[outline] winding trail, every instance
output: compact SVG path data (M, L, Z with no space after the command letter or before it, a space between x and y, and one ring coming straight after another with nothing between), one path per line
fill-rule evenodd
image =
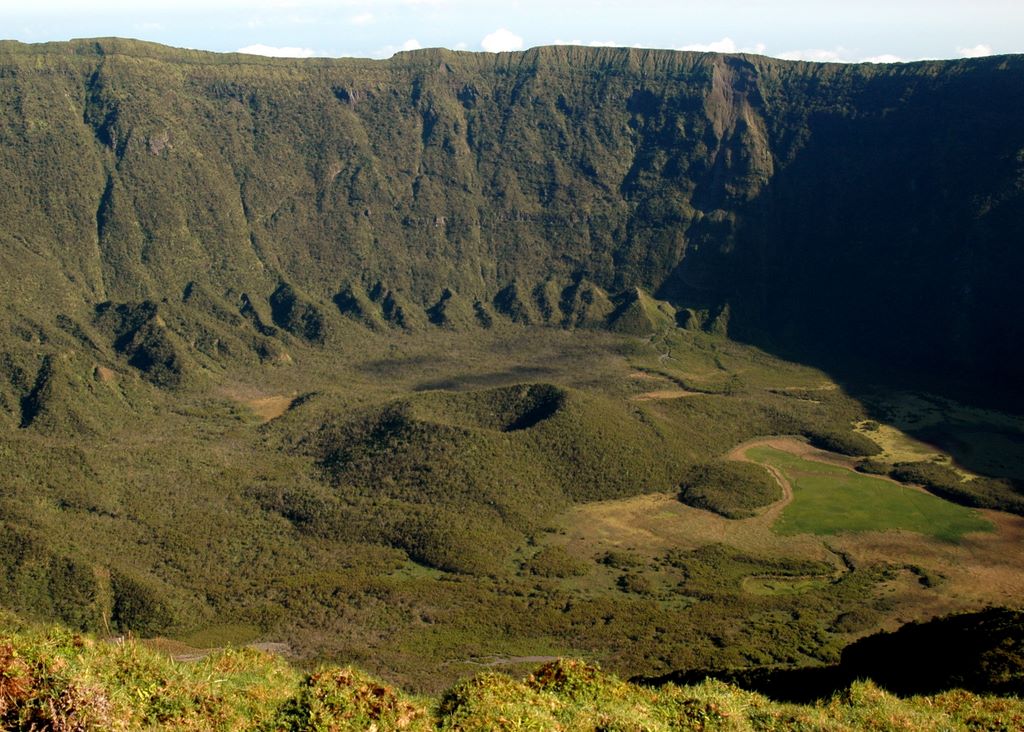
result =
M666 400L698 396L705 396L705 394L693 391L687 391L679 389L662 390L647 392L635 395L629 398L632 401L641 402L659 400Z
M668 389L654 390L634 395L629 397L630 401L642 402L660 400L666 400L707 395L700 392L689 390L676 386ZM643 371L636 371L628 375L630 379L652 382L660 382L664 384L672 380L664 376Z
M808 446L795 438L789 437L770 437L750 440L740 444L730 450L724 457L728 460L743 462L758 465L766 469L781 487L783 494L781 499L767 506L756 518L768 525L772 524L793 500L793 493L792 484L782 471L773 466L751 460L746 454L747 450L754 447L765 446L796 454L802 454Z

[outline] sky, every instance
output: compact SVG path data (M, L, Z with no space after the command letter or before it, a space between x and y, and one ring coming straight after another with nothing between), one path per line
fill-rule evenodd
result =
M427 47L496 52L553 44L606 45L764 54L781 58L849 62L892 62L1024 52L1024 0L630 0L624 3L607 0L263 0L0 0L0 38L32 42L110 36L137 38L179 47L301 57L388 57L399 51Z

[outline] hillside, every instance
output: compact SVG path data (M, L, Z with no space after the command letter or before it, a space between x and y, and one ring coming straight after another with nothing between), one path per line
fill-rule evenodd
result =
M540 657L585 657L620 675L831 664L860 636L943 613L1017 604L1024 595L1024 421L1020 415L1022 166L1024 59L1015 57L892 65L820 65L759 58L625 49L549 48L495 55L423 50L380 61L350 59L293 61L187 51L115 38L31 46L0 41L0 463L0 604L33 621L59 621L75 632L169 637L189 651L260 641L286 646L301 663L350 662L412 690L437 694L496 659L519 673Z
M400 54L390 60L281 60L177 50L124 39L39 45L0 44L0 239L8 296L7 326L24 338L53 337L55 316L91 321L98 303L182 302L235 319L242 308L316 343L330 336L322 311L374 289L396 322L423 322L454 295L464 314L504 303L518 319L575 323L578 311L558 312L582 283L614 293L638 286L692 312L692 320L830 367L857 365L881 374L1014 384L1024 336L1015 275L1022 263L1024 62L1016 57L890 65L822 65L751 57L641 50L556 47L496 55L429 50Z
M6 729L327 730L589 730L621 729L654 730L771 730L817 729L1013 730L1024 721L1024 703L1019 698L995 696L985 683L1000 678L1020 689L1020 657L970 665L980 682L972 692L939 687L928 695L902 699L866 677L856 680L813 703L783 703L714 679L688 685L663 684L655 689L622 681L593 664L567 659L549 661L519 681L494 670L481 672L432 698L411 696L351 667L324 666L303 674L279 658L253 649L222 650L190 664L172 662L163 655L130 639L113 645L55 629L45 632L34 630L0 636L0 721ZM1019 652L1019 619L1005 612L1003 624L991 641ZM966 627L984 622L983 617L967 616L950 620ZM919 629L941 637L942 629L924 625Z

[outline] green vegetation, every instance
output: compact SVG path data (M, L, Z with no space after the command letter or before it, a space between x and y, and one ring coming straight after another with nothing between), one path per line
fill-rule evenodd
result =
M759 466L737 462L719 461L692 466L682 475L679 499L688 505L716 512L728 518L738 519L754 515L758 509L780 499L782 495L779 485L769 473Z
M712 666L801 665L833 661L849 636L931 609L991 600L1017 586L948 589L928 560L912 569L827 548L819 540L755 534L761 518L731 523L671 499L686 476L688 499L728 515L748 514L779 496L763 472L719 462L736 444L765 435L804 435L849 454L873 452L849 427L887 416L831 377L881 363L887 376L949 389L948 372L984 383L982 398L1018 384L1020 247L1017 147L1023 66L1014 58L906 65L817 66L765 59L616 49L540 48L515 56L422 51L383 62L345 59L298 62L182 51L113 39L35 46L0 42L0 250L6 292L0 320L0 595L17 613L87 631L171 637L170 643L287 642L301 662L348 662L409 689L437 693L478 670L479 660L581 655L623 675ZM327 720L364 689L348 723L398 724L410 708L360 674L330 670L249 711L282 727L309 716ZM1021 419L1003 414L999 439L977 429L968 445L996 477L1014 479ZM890 485L872 523L908 506L936 532L956 536L978 519L938 500L923 508ZM220 703L209 687L162 702L162 687L144 688L134 720L189 719ZM615 513L635 498L690 523L658 544ZM593 506L607 508L606 534L581 553L567 543L566 517ZM567 727L591 714L570 705L550 712ZM472 692L451 709L472 720ZM772 353L837 368L831 375ZM972 267L960 267L963 242L972 242Z
M968 506L1001 510L1024 515L1024 495L1018 486L1011 480L986 477L974 477L966 480L954 470L947 466L925 461L897 463L890 472L891 477L902 482L921 485L931 492L953 502Z
M785 473L793 485L794 501L786 509L776 525L777 531L787 534L805 533L830 534L852 531L881 531L899 529L916 532L948 541L956 541L967 532L992 530L989 523L972 512L925 494L841 467L805 459L768 447L753 447L746 454L753 460L776 467Z
M0 721L6 729L345 730L472 730L521 729L772 730L886 727L926 730L983 730L1015 728L1024 717L1024 702L956 690L904 701L869 681L857 681L828 700L812 705L781 703L712 679L689 686L664 685L655 689L630 684L582 661L560 660L542 665L521 681L496 672L483 673L449 688L435 700L410 696L353 668L322 667L311 673L301 673L277 657L251 650L217 651L194 663L177 663L130 640L115 645L60 631L26 630L0 638Z
M871 457L881 453L881 448L869 438L859 433L848 430L846 431L820 430L814 429L804 433L811 445L820 449L854 457Z
M564 548L556 546L548 546L541 549L527 562L526 567L531 574L551 578L555 577L562 578L586 574L589 568L587 564L569 554Z
M580 326L605 325L646 335L671 322L748 338L847 372L879 373L949 385L953 376L968 375L990 395L1013 386L1024 340L1013 272L1021 270L1019 206L1016 164L1019 119L1004 112L1021 105L1023 65L1019 56L893 65L818 65L765 58L633 49L536 48L513 57L434 50L400 54L386 62L352 59L289 61L181 50L121 38L38 45L0 44L0 187L0 254L9 286L1 349L19 361L40 333L52 337L58 315L82 327L98 304L179 303L186 291L235 320L245 302L247 328L229 335L210 328L199 341L241 359L255 357L271 329L326 347L345 339L333 315L404 331L425 327L478 328L496 311L522 323ZM182 345L145 326L130 350L171 380ZM973 241L976 261L969 270L955 265L963 241ZM16 408L21 379L2 387L7 408Z

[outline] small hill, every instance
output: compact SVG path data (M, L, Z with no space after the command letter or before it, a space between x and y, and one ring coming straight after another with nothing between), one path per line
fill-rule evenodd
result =
M382 314L379 305L371 300L359 285L344 285L339 292L334 296L333 301L341 314L373 330L379 331L384 327Z
M688 505L712 511L728 518L738 519L755 515L757 510L782 498L780 487L773 477L762 466L739 462L717 461L694 465L684 472L680 484L679 500Z
M608 315L607 322L609 328L615 332L642 335L657 333L676 326L674 309L667 303L657 301L637 287L618 294L613 300L614 310Z
M169 327L159 311L159 305L150 301L138 303L103 303L96 307L95 326L109 336L115 350L127 359L127 363L139 371L148 380L158 386L169 388L182 386L193 366L187 347Z
M498 292L493 299L494 310L516 323L524 325L539 324L545 320L536 309L536 304L533 300L533 293L518 282L513 281Z
M584 279L581 279L565 289L562 294L561 308L566 315L563 322L569 327L582 327L589 328L604 327L615 308L608 294L601 288L595 284Z
M423 308L406 299L403 295L388 288L383 283L378 282L368 290L368 298L379 307L383 321L393 327L411 332L419 331L424 327L426 320Z
M482 325L477 320L473 307L473 303L467 301L449 288L445 288L437 302L432 305L427 311L427 318L431 324L441 327L456 330L465 330Z
M316 410L317 418L307 412L304 422L327 422L320 430L298 439L341 490L366 511L371 502L379 504L363 522L380 521L377 539L402 547L417 561L448 570L476 573L493 571L523 538L570 501L598 500L671 487L678 460L664 460L673 439L631 413L621 402L547 384L524 384L502 388L467 392L427 392L370 410L355 419L333 412L328 404L310 404L299 409Z
M294 335L314 344L323 344L327 336L327 327L323 312L307 298L298 293L293 286L282 282L271 295L269 300L273 321L277 326Z

